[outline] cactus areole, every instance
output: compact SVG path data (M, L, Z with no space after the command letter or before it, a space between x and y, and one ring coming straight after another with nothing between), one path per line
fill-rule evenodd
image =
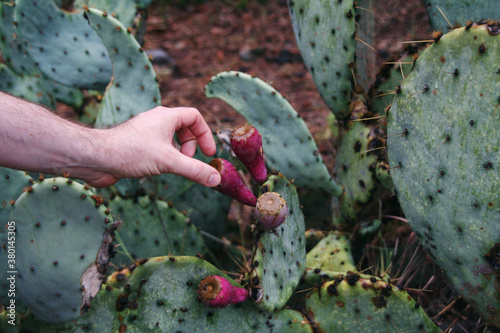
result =
M287 207L286 202L278 193L274 192L267 192L260 196L257 201L256 208L256 214L259 221L263 229L269 230L273 230L275 229L285 222L287 215L288 211Z
M200 283L198 287L198 292L200 300L210 307L219 308L225 307L229 305L245 301L249 298L249 294L247 290L243 288L234 286L227 280L220 276L212 275L204 278Z
M255 207L257 200L255 196L245 185L237 169L228 161L224 159L220 158L216 158L210 162L210 165L216 169L220 173L221 177L221 183L213 189L243 203L250 206Z
M231 135L231 146L235 154L241 162L245 165L252 176L261 185L267 178L267 172L263 156L262 139L261 135L255 127L251 125L244 125L234 129Z

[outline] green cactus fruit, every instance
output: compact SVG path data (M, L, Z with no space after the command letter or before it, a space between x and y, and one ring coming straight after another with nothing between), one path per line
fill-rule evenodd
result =
M336 195L341 195L342 189L333 180L321 158L316 144L305 123L289 103L273 88L259 79L244 73L236 72L223 72L213 77L204 90L208 98L215 97L221 99L232 106L238 112L246 118L249 123L256 127L262 136L266 162L269 167L282 173L289 179L296 179L296 185L312 188L321 188Z
M56 7L52 0L34 2L26 0L18 0L15 7L15 17L20 42L28 44L26 50L31 57L38 65L41 71L48 77L68 86L89 89L102 89L110 82L112 71L111 63L106 49L97 35L80 13L70 14Z
M41 322L60 323L75 319L88 309L90 300L98 292L113 251L112 241L113 231L116 226L112 221L109 212L86 186L65 178L51 178L35 184L24 192L14 204L10 218L15 223L16 231L16 280L17 294L33 315Z
M28 76L26 75L22 76L17 74L4 64L0 64L0 91L8 92L10 94L27 100L36 103L43 104L51 108L55 108L55 101L48 92L44 80L37 76Z
M158 257L142 261L124 282L124 287L104 286L92 303L90 312L78 320L79 331L103 331L107 332L123 330L130 332L158 331L163 332L216 332L220 331L235 332L313 332L307 321L298 311L285 309L269 315L258 310L250 300L222 308L211 308L200 301L197 290L200 283L206 276L215 275L223 277L236 287L241 287L225 274L204 260L193 257Z
M356 121L369 116L364 102L360 100L355 100L352 105L352 121L350 121L341 137L340 146L337 152L336 159L336 176L338 183L344 187L344 192L339 198L333 197L332 201L332 205L334 213L334 225L347 229L351 227L357 222L364 212L362 208L371 203L378 186L374 171L381 152L380 148L384 146L384 136L382 131L376 123L371 123L368 121Z
M391 174L402 209L410 225L429 254L443 270L455 288L487 322L500 328L500 225L499 221L500 203L499 191L500 177L500 129L498 55L500 51L499 23L488 25L475 25L453 30L428 47L417 60L414 70L402 83L400 93L396 95L388 116L388 155Z
M134 0L75 0L74 7L79 9L87 7L95 8L103 12L106 12L118 20L126 27L131 27L133 23L135 16L137 12L136 6Z
M110 201L108 206L114 216L124 221L117 232L126 249L134 259L140 259L163 255L194 255L206 252L202 236L195 226L191 223L189 219L180 212L163 201L150 199L147 195L133 199L125 199L117 197ZM120 246L117 250L119 255L113 261L120 266L122 262L126 262L125 256L120 253Z
M343 119L347 117L350 111L349 106L353 89L359 92L367 89L373 80L375 57L376 53L370 45L373 41L373 27L372 0L366 0L355 4L353 0L345 1L331 1L289 0L288 4L296 40L305 63L323 99L338 119Z
M306 260L306 265L308 269L311 269L318 273L323 270L337 272L355 271L356 267L353 260L351 252L351 247L347 236L339 232L331 232L329 235L320 240L312 250L307 253Z
M413 300L407 292L374 277L366 278L354 273L349 273L345 275L340 275L333 281L325 282L316 290L308 295L305 305L305 311L314 314L314 321L318 327L318 331L325 332L346 332L351 331L374 332L442 332L425 313L423 309Z
M461 26L465 26L470 21L477 21L485 19L499 19L500 7L500 3L495 0L425 0L424 2L426 6L431 25L436 30L446 32L454 27Z
M152 109L161 103L159 87L153 67L147 56L133 36L122 23L106 13L95 9L86 9L85 15L90 25L100 36L110 55L113 66L113 77L101 101L101 109L97 118L96 125L100 127L109 126L121 123L142 112Z
M259 309L269 312L282 308L286 303L292 294L299 281L301 276L305 270L306 260L305 243L305 224L295 188L282 174L270 176L261 187L261 192L278 192L286 202L288 210L286 221L273 233L258 229L255 235L252 263L252 270L250 274L250 294Z

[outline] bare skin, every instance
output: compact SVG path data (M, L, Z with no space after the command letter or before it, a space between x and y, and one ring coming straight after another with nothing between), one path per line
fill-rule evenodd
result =
M208 156L215 154L216 148L211 131L198 110L184 107L176 108L158 107L143 113L115 127L108 129L92 129L72 122L55 115L43 107L0 92L0 165L21 170L68 176L72 178L80 179L95 187L109 187L121 178L139 178L166 173L178 174L205 186L214 187L220 183L220 175L216 170L207 164L192 158L198 145L203 153ZM174 133L182 147L179 152L173 145Z

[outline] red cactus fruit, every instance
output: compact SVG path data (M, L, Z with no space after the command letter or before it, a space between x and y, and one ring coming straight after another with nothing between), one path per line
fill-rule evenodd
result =
M255 127L251 125L246 125L235 128L232 132L230 140L233 151L240 161L245 165L252 176L261 185L267 178L267 172L264 161L262 143L262 137Z
M216 169L220 173L221 177L221 181L219 185L214 188L215 190L241 202L247 205L255 207L257 199L253 193L245 185L237 169L228 161L224 159L220 158L216 158L210 162L210 165Z
M274 192L266 192L258 198L256 206L256 214L259 221L263 229L269 230L273 230L275 229L285 222L287 215L288 210L287 207L286 202L278 193Z
M229 305L245 301L245 300L249 299L249 291L243 288L234 286L227 280L220 276L212 275L204 278L198 285L198 292L200 300L210 307L219 308L225 307Z

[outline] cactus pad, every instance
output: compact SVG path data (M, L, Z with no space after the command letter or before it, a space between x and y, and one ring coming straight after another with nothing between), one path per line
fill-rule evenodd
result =
M305 123L285 98L270 86L259 79L243 73L235 72L224 72L214 76L205 88L207 97L216 97L226 102L247 119L262 135L264 155L269 168L280 172L290 179L296 179L296 185L312 188L321 188L336 195L340 195L342 189L334 182L321 158L316 144Z
M117 197L110 201L108 205L113 215L123 220L123 224L119 227L118 233L126 248L134 259L140 259L163 255L194 255L198 253L204 253L205 249L202 237L200 233L188 218L174 208L172 208L165 202L157 200L152 200L146 196L133 199L124 199ZM114 261L121 259L118 256Z
M91 25L102 39L110 55L113 66L113 77L101 101L101 108L97 117L96 125L102 127L121 123L142 112L152 109L161 103L159 88L151 62L131 33L117 20L104 12L94 9L85 10L85 16Z
M141 262L127 279L124 287L104 287L94 300L90 312L78 321L84 331L104 331L109 332L123 330L130 332L158 331L163 332L216 332L220 331L237 332L313 332L305 319L299 312L291 310L282 310L270 316L261 312L249 301L221 308L211 308L200 302L197 291L200 281L208 275L222 275L234 285L239 286L225 274L204 260L193 257L157 257Z
M65 85L89 89L102 89L110 82L112 71L111 63L107 52L100 39L83 17L81 13L70 14L57 8L52 0L34 2L27 0L18 0L15 7L15 19L17 23L17 30L21 41L28 44L27 52L39 66L40 70L47 76Z
M469 20L478 21L485 19L497 19L500 12L500 3L495 0L424 0L432 27L436 30L446 32L451 29L450 24L454 27L459 26L464 26ZM439 10L440 8L443 13L443 15Z
M346 332L350 331L379 332L442 332L439 328L432 322L421 307L411 298L407 292L378 279L374 277L367 279L355 274L349 274L341 276L335 280L326 282L317 290L311 294L306 301L306 310L314 314L314 320L318 325L321 332Z
M305 244L305 225L303 216L295 187L281 174L270 176L261 188L262 192L278 192L286 202L288 209L287 219L274 233L262 230L257 231L255 237L252 262L252 269L250 276L251 297L259 308L267 312L271 312L283 307L291 296L305 269L306 261Z
M500 174L500 133L498 125L500 121L499 100L500 84L498 66L498 55L500 51L500 38L498 34L498 24L460 28L442 36L440 40L427 48L417 60L414 70L401 84L401 93L397 95L389 112L388 123L388 152L391 174L401 206L411 226L428 252L449 278L454 286L489 323L500 327L500 300L498 291L500 287L500 222L500 198L499 194ZM402 136L396 133L407 133Z
M112 248L112 230L106 229L111 223L109 211L96 200L92 192L80 184L69 179L59 178L47 179L28 188L14 204L10 218L16 225L17 273L17 292L23 302L39 321L51 323L65 322L77 318L88 305L89 301L98 291L106 270Z
M353 0L343 1L322 1L300 0L289 0L288 3L294 31L298 45L307 68L310 72L323 99L338 119L344 119L349 113L349 104L351 96L353 74L352 69L355 56L355 35L356 27L354 19L355 9Z
M349 240L346 236L339 232L332 232L327 236L320 240L312 250L307 253L306 260L307 268L315 270L323 270L335 272L340 272L355 271L356 269L352 256Z

